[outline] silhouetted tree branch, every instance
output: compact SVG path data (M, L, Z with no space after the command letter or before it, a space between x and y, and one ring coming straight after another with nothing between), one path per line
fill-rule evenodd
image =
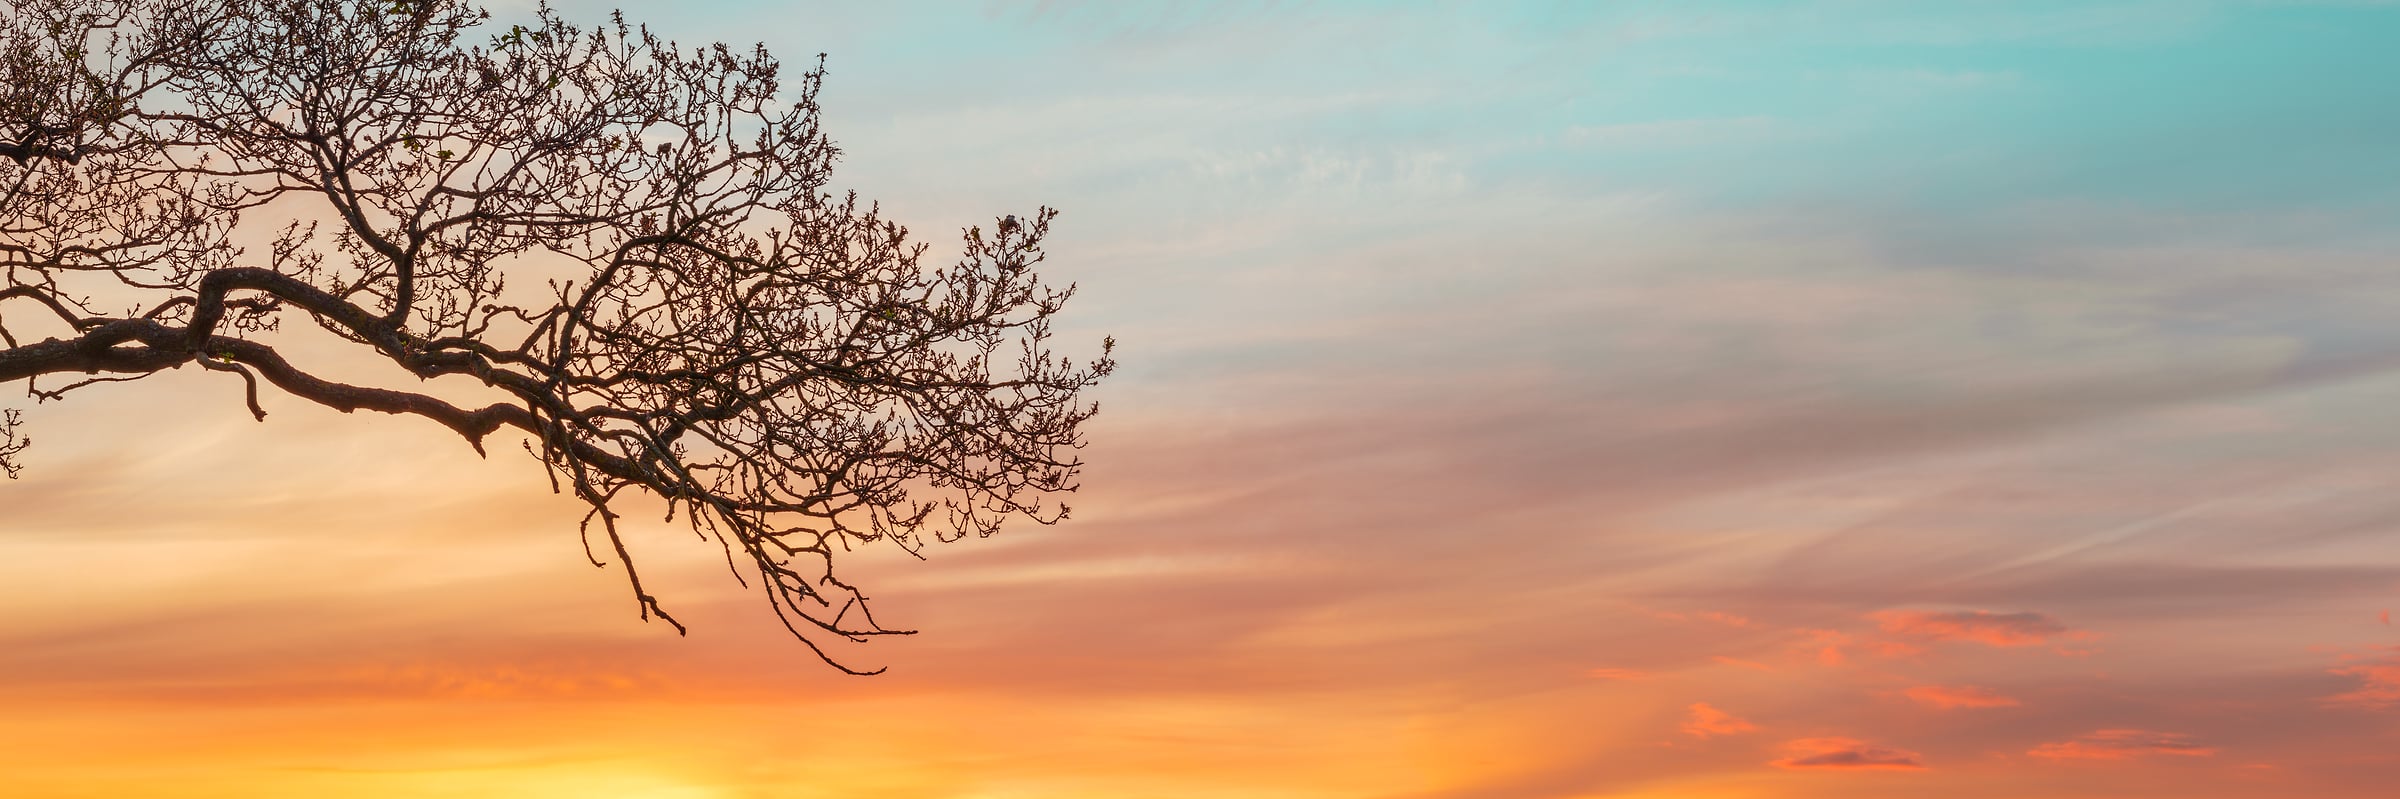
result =
M262 387L332 408L425 416L476 447L502 428L520 431L559 489L588 502L583 531L624 567L641 613L684 629L643 586L619 532L621 497L645 491L724 550L738 578L756 577L784 624L831 664L818 635L858 639L900 632L877 625L858 590L834 576L835 549L886 538L915 553L922 540L991 534L1011 515L1051 524L1067 514L1042 496L1075 489L1081 426L1098 408L1081 396L1113 367L1107 355L1081 364L1049 352L1050 321L1073 293L1037 278L1053 210L964 231L962 257L940 265L874 206L824 191L838 152L820 128L821 62L789 87L764 49L681 48L619 18L587 31L542 9L528 25L497 26L482 9L454 0L4 0L0 19L0 378L48 401L95 382L132 380L191 363L241 380L248 410L263 420ZM328 381L292 365L271 344L287 319L323 330L417 377L486 386L496 401L469 408L414 390ZM13 412L0 429L0 461L14 477L24 446Z

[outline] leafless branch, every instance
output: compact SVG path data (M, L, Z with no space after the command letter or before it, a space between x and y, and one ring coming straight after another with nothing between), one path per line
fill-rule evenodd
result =
M133 379L191 363L241 378L247 410L263 420L262 385L324 407L424 416L475 446L505 426L523 433L554 484L590 505L581 530L624 568L640 614L685 629L640 582L615 509L633 493L658 497L698 535L722 544L739 579L752 575L784 625L832 664L823 642L905 633L876 624L859 589L835 577L836 550L885 539L915 553L923 540L993 534L1009 516L1052 524L1067 514L1043 496L1075 490L1091 388L1114 367L1104 340L1099 358L1078 363L1049 351L1051 321L1074 293L1036 275L1056 212L1046 208L963 231L961 257L941 264L873 204L825 190L838 151L821 128L821 62L791 81L763 48L683 47L619 19L584 29L545 9L505 27L462 0L8 0L0 19L0 313L21 304L66 335L33 342L1 324L0 377L47 399L89 382ZM410 389L330 382L291 365L272 345L285 319L338 337L418 378L481 385L496 401L471 409ZM23 446L11 411L0 458L14 476ZM36 379L81 374L84 382L50 390ZM234 243L273 239L262 253Z

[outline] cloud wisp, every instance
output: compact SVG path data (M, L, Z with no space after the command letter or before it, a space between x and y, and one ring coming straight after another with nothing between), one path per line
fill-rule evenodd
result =
M1934 641L1965 641L1996 647L2016 647L2037 646L2072 637L2086 636L2043 614L2029 612L1997 613L1985 611L1945 612L1902 610L1887 610L1870 615L1884 632Z
M1908 688L1902 693L1909 699L1919 704L1941 710L1964 709L1983 709L2021 706L2021 701L1986 688L1968 685L1920 685Z
M1927 768L1918 753L1842 737L1822 737L1792 740L1783 745L1785 756L1769 763L1776 767L1793 770L1851 771L1921 771Z
M2191 735L2134 729L2102 729L2080 735L2068 740L2040 744L2027 752L2032 756L2054 760L2088 760L2119 761L2154 756L2203 758L2218 755L2218 749L2194 743Z
M1689 717L1680 729L1686 734L1701 739L1719 736L1734 735L1754 732L1760 729L1756 724L1728 713L1703 702L1689 705Z
M2361 681L2360 687L2355 690L2327 697L2325 701L2329 704L2381 710L2400 705L2400 646L2375 649L2368 654L2344 656L2345 663L2328 671L2333 674L2355 677Z

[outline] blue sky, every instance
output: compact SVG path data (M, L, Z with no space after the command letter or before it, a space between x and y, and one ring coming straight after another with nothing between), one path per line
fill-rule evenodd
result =
M1059 205L1107 274L1162 280L1176 291L1145 295L1210 307L1210 319L1335 318L1420 310L1460 292L1500 298L1610 271L1609 254L1653 249L1661 225L1693 238L1849 242L1895 270L1956 269L2112 281L2072 262L2078 251L2143 248L2163 241L2233 250L2376 252L2389 246L2400 160L2387 155L2400 123L2383 77L2395 71L2393 8L2369 3L1802 3L1135 4L1101 3L902 4L870 10L768 4L691 5L660 27L683 38L761 39L796 62L819 50L830 54L829 120L850 155L839 178L936 230L1035 203ZM1094 277L1096 319L1159 319L1159 309ZM2323 346L2349 346L2351 319L2281 307ZM1259 274L1280 276L1284 291L1257 291ZM1169 361L1130 359L1137 372Z
M1432 150L1458 160L1479 189L1563 177L1589 188L1671 191L1699 202L1877 200L1940 208L2074 196L2163 206L2251 210L2336 209L2389 198L2389 160L2375 157L2400 120L2379 85L2391 66L2389 6L2327 3L1851 3L1277 4L934 4L860 20L836 11L732 6L677 27L711 33L750 30L784 52L831 51L837 113L874 116L1042 110L1060 102L1151 101L1147 114L1100 120L1064 115L1057 123L1093 132L1156 136L1170 130L1226 148L1272 146L1343 151ZM1740 148L1711 147L1694 132L1755 136Z

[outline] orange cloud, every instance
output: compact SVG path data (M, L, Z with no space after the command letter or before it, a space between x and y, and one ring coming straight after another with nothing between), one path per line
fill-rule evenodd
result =
M1746 733L1758 730L1757 725L1719 710L1706 703L1695 703L1689 707L1691 717L1681 728L1683 732L1698 738Z
M1908 688L1904 693L1908 698L1921 704L1940 709L2016 707L2020 705L2019 701L1984 688L1973 686L1924 685Z
M1785 757L1769 764L1778 767L1797 770L1876 770L1905 771L1924 770L1920 755L1914 752L1869 744L1850 738L1829 737L1793 740L1784 744Z
M1719 655L1711 658L1715 662L1722 665L1734 666L1763 671L1775 671L1775 667L1759 662Z
M1814 629L1802 631L1809 636L1809 641L1803 646L1817 650L1815 656L1819 663L1829 666L1841 666L1847 661L1841 647L1852 642L1850 636L1835 630Z
M1906 642L1884 639L1862 641L1863 646L1874 655L1885 658L1897 658L1912 657L1923 653L1925 648Z
M2187 757L2209 757L2217 754L2217 749L2191 743L2189 735L2130 729L2104 729L2081 735L2067 741L2044 743L2028 751L2032 756L2056 759L2126 760L2141 756L2160 755Z
M1739 628L1758 628L1764 626L1748 618L1733 614L1715 611L1705 611L1698 614L1699 618L1728 626Z
M1652 617L1675 622L1703 621L1725 626L1744 629L1763 629L1767 626L1741 615L1719 611L1703 611L1691 613L1645 608L1641 608L1642 612Z
M1586 675L1595 679L1614 680L1634 680L1643 679L1648 676L1646 672L1634 669L1601 667L1589 670Z
M2369 661L2330 669L2330 673L2358 677L2364 682L2358 690L2325 698L2328 703L2357 705L2372 708L2382 708L2400 704L2400 647L2394 647L2390 653L2380 655ZM2343 660L2358 660L2362 656L2345 656Z
M2042 645L2056 638L2078 638L2089 636L2072 630L2046 615L2031 612L1993 613L1985 611L1948 612L1888 610L1869 614L1886 633L1944 641L1969 641L1996 647L2016 647Z

